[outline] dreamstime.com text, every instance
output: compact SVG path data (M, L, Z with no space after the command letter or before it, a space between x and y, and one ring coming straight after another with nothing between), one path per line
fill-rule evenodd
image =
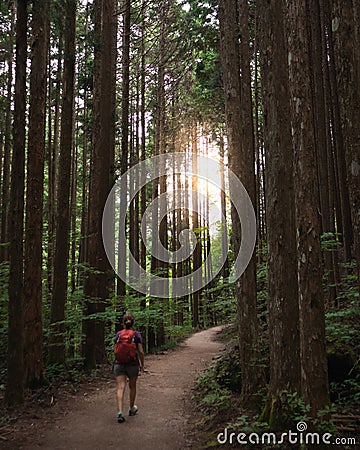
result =
M351 437L335 437L330 433L307 432L307 426L306 422L299 422L297 425L297 431L288 430L280 434L276 434L272 432L257 433L255 432L249 434L242 432L239 433L231 432L226 428L217 437L218 444L235 444L244 445L255 444L270 445L293 444L320 445L320 444L331 445L356 445L356 439Z

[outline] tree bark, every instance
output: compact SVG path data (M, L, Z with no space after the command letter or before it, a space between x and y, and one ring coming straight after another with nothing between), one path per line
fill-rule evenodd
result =
M65 307L67 295L68 283L69 244L70 222L70 182L72 178L72 161L73 133L75 60L76 4L76 0L67 0L65 6L65 24L64 65L64 71L61 128L58 183L57 194L57 212L56 239L54 263L54 282L51 309L51 323L49 353L49 362L63 364L65 360Z
M237 19L238 13L236 0L221 0L219 6L220 36L223 80L225 95L225 107L226 121L228 133L229 161L230 168L240 179L249 193L252 203L255 199L255 184L253 158L253 146L245 147L245 142L249 143L248 136L244 135L239 124L243 127L245 118L249 111L241 111L241 100L249 103L249 99L241 99L241 94L250 95L250 85L242 89L240 83L240 64L238 39L239 31ZM240 358L242 373L242 401L245 406L252 407L257 406L259 389L262 377L258 367L258 347L257 343L258 335L258 328L256 312L256 284L255 263L254 256L239 281L237 281L235 291L238 304L238 319ZM240 221L234 207L232 207L232 235L235 254L239 251L241 238ZM242 62L242 69L246 70L247 61L245 53L241 53L244 58ZM230 197L238 195L230 184ZM245 77L244 84L248 81ZM247 131L252 132L252 127Z
M79 265L83 264L87 259L87 240L88 208L88 145L89 135L88 128L89 103L88 86L85 84L84 95L84 107L83 105L84 128L82 144L82 153L81 157L82 163L82 182L81 199L82 203L80 232L81 236L79 247ZM85 70L86 64L88 57L89 49L88 51L87 39L89 31L88 29L89 25L87 16L85 20L85 28L84 32L85 36L84 51L85 67L82 69ZM78 274L78 284L82 285L84 281L84 269L79 267Z
M322 259L320 243L320 220L317 201L318 196L316 157L316 142L314 134L310 71L307 12L306 14L306 0L285 0L284 5L287 9L287 20L289 79L289 83L291 103L291 119L293 140L297 247L300 326L301 387L303 400L311 406L311 411L314 416L329 403L327 371L327 363L325 343L325 322L324 303L322 287Z
M25 314L25 375L27 386L37 386L42 384L44 380L43 351L42 282L42 259L43 217L45 138L46 81L47 72L46 68L49 37L49 0L39 0L33 2L32 29L32 47L30 85L30 99L28 145L27 174L26 211L25 252L24 284Z
M352 255L352 251L353 235L350 204L349 189L347 182L347 178L345 156L345 143L341 121L340 102L340 98L341 94L338 89L336 77L335 56L336 51L334 47L334 41L332 27L331 12L327 11L330 9L329 0L326 0L324 9L326 28L328 36L328 48L329 56L328 60L329 68L329 75L331 91L332 109L333 121L332 119L336 161L336 172L338 183L339 197L337 217L338 226L341 234L340 237L344 247L345 261L350 262Z
M58 56L56 74L55 91L53 128L51 120L52 113L51 108L52 99L51 96L52 85L49 79L49 85L48 92L49 97L48 102L49 106L48 117L49 136L47 161L48 165L48 197L47 208L48 230L48 239L47 256L48 260L47 264L48 268L47 273L47 284L48 294L51 299L53 288L53 273L55 246L55 237L56 193L56 171L58 155L59 132L60 114L60 102L61 86L62 70L63 48L63 34L61 30L58 42ZM49 54L49 73L51 65L51 59Z
M270 344L270 378L268 400L261 420L267 421L272 429L283 429L286 425L286 404L283 404L282 394L285 390L294 393L300 393L300 348L296 245L293 166L292 139L291 133L287 57L287 49L285 40L283 11L281 2L274 0L259 2L260 36L263 110L264 126L264 140L266 152L266 211L267 229L269 330Z
M129 114L130 92L130 50L131 28L131 4L130 0L124 0L123 25L122 63L122 74L121 125L121 176L128 170L129 142ZM118 278L117 285L117 294L119 298L119 304L118 306L121 317L125 312L125 307L123 298L126 294L126 283L122 280ZM120 240L118 249L119 259L118 264L125 264L126 258L126 242ZM127 189L124 185L124 189L127 190Z
M26 117L26 90L27 52L27 0L21 0L17 1L16 42L15 90L14 103L13 144L10 201L9 229L10 233L10 257L8 322L7 381L5 395L5 403L10 406L20 404L24 401L24 317L23 312L24 302L23 279L23 241L24 219L24 185L25 173Z
M4 244L0 248L0 262L8 260L9 256L8 244L9 238L8 219L9 221L9 205L10 183L11 134L12 112L11 108L12 100L13 67L13 55L14 35L15 13L15 6L12 0L10 4L11 17L9 47L8 66L7 89L6 107L5 116L5 132L4 143L3 172L1 196L2 207L1 208L0 239L0 243Z
M222 215L221 234L221 239L222 243L221 245L222 257L225 261L222 270L222 275L224 279L228 278L230 273L229 263L228 256L228 234L227 219L226 204L225 185L225 181L224 170L221 170L220 173L221 200L221 211ZM224 154L225 150L224 145L224 139L223 134L221 131L219 150L220 164L223 165L224 163ZM223 169L223 166L220 167Z
M141 91L140 95L141 107L140 115L141 127L141 154L140 158L143 162L146 157L146 68L145 51L146 53L145 44L146 22L145 20L146 16L146 0L142 0L142 11L141 34L141 60L140 89ZM141 188L140 199L140 217L142 220L145 216L146 206L146 188L145 186ZM140 264L143 269L146 269L146 248L144 240L141 238L140 245ZM141 305L143 310L147 306L144 300Z
M89 266L96 270L89 273L85 281L84 291L86 299L85 340L84 353L85 359L84 364L87 369L92 369L106 360L106 355L104 337L104 320L101 316L104 311L109 293L108 288L109 265L102 242L102 214L109 191L112 165L109 158L112 153L110 140L111 134L111 125L114 115L108 102L111 97L111 91L112 75L111 71L113 27L111 23L114 19L113 10L113 0L96 0L95 5L95 57L93 113L93 143L91 161L89 196L88 229L88 260Z
M331 232L330 217L329 182L327 144L327 128L325 106L325 100L323 72L325 69L319 56L323 54L323 47L322 34L325 32L322 25L320 14L320 5L316 2L309 2L308 7L309 36L310 46L311 81L312 95L312 108L314 112L314 134L316 141L316 150L318 173L319 196L321 217L321 234L327 233ZM325 251L323 255L324 263L324 269L328 284L333 284L333 269L332 256L329 251ZM330 288L327 295L326 303L331 305L335 303L334 290Z
M347 180L350 197L350 206L353 230L353 236L354 254L357 260L358 272L358 283L360 289L360 132L357 119L360 113L360 58L358 46L354 45L353 39L354 35L357 36L357 32L359 25L355 21L355 10L352 5L356 3L350 0L339 1L333 0L332 30L334 42L337 89L339 94L339 98L341 125L344 138Z
M201 258L202 252L201 235L200 228L201 224L199 220L199 204L197 192L198 190L198 179L197 175L198 171L198 143L197 122L194 120L191 133L192 139L192 148L191 146L192 154L192 171L194 175L192 177L192 206L193 210L192 215L192 226L197 240L193 255L193 272L194 272L200 269L202 264ZM193 293L192 297L193 301L192 306L192 324L195 329L200 327L199 311L200 309L200 290L198 290ZM194 285L202 285L202 270L200 272L193 276Z

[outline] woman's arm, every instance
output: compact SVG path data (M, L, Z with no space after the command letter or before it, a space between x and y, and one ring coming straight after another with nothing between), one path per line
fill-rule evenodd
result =
M144 370L144 352L143 348L142 343L139 343L138 346L138 351L140 362L140 368L143 373Z

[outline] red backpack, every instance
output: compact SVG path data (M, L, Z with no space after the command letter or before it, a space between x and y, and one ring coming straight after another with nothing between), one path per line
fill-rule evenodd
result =
M122 329L118 334L114 350L115 360L120 363L128 363L136 360L136 354L137 346L134 340L135 332L134 330Z

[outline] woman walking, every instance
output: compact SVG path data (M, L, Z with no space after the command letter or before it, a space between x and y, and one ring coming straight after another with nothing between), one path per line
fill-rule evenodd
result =
M130 401L129 416L133 416L137 413L138 409L135 404L136 394L136 385L139 372L144 372L144 353L142 343L142 338L141 334L133 329L134 323L134 316L130 314L125 314L123 320L124 329L117 333L115 337L115 351L114 374L116 378L117 386L117 398L118 414L117 419L119 424L125 421L123 410L123 402L127 378L129 381L129 391Z

